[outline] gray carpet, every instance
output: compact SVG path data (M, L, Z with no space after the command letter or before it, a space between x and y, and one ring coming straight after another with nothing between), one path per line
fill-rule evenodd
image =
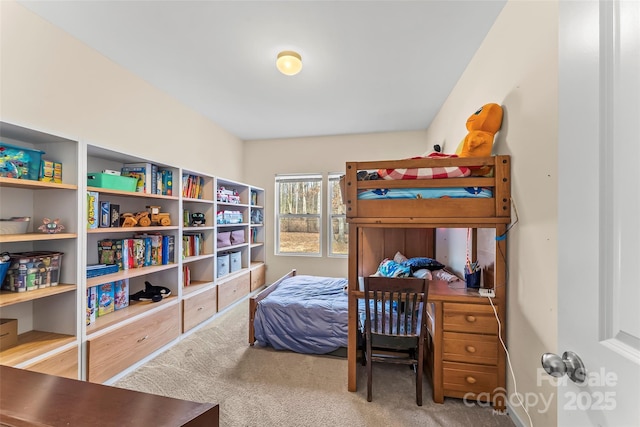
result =
M200 402L212 402L220 404L220 426L479 426L514 426L508 415L495 415L491 409L465 405L461 399L446 399L444 404L433 404L430 386L425 377L422 408L415 404L414 373L405 365L375 364L373 368L373 402L366 402L366 371L358 364L358 392L347 392L347 360L338 357L305 355L284 351L248 346L248 301L244 300L221 314L210 323L114 384L118 387Z

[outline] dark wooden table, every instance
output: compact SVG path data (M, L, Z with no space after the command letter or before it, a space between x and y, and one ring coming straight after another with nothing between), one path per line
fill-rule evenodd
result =
M104 427L187 426L191 427L210 426L219 426L219 405L211 403L199 403L166 397L28 371L0 365L0 425L20 427L27 426L87 426L92 425Z

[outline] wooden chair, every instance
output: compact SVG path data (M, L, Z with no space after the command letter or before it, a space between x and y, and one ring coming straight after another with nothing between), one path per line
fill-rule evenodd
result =
M422 406L422 384L423 374L424 340L426 329L426 305L428 290L427 279L410 278L364 277L365 309L363 362L367 370L367 401L372 402L372 362L383 362L412 365L416 374L416 399L417 405Z

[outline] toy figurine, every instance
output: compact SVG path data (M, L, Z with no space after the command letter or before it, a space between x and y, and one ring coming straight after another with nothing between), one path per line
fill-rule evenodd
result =
M159 206L146 206L147 209L150 215L150 220L152 225L169 226L171 225L170 213L160 213L161 207Z
M204 213L196 212L194 212L191 216L191 221L190 225L193 226L204 226L206 222L206 219Z
M57 218L53 221L48 218L44 218L43 221L43 225L39 226L38 229L43 232L52 234L53 233L57 233L61 231L65 228L61 223L60 225L60 220Z

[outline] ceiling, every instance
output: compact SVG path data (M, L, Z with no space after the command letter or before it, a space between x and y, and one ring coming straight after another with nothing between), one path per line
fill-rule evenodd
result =
M75 1L19 1L26 7L156 87L207 117L242 140L368 133L426 129L463 72L507 0L339 1ZM282 50L295 50L302 55L303 69L299 74L290 77L280 74L275 67L276 54Z

